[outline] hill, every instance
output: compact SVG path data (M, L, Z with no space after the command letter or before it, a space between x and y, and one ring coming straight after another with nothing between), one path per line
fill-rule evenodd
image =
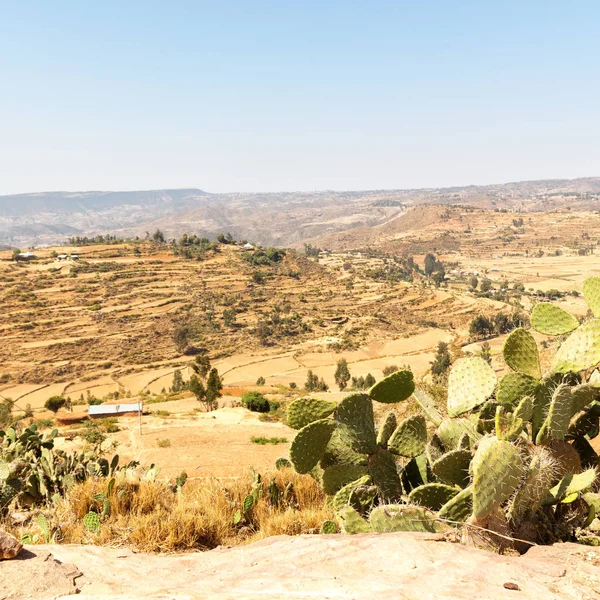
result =
M518 212L545 212L568 208L581 211L595 211L600 205L600 178L583 178L572 180L546 180L477 186L465 186L434 189L349 191L289 192L256 194L252 193L216 194L196 189L133 191L125 192L53 192L0 196L0 243L16 246L45 245L59 243L70 235L117 234L126 237L142 236L159 228L170 238L185 232L214 238L217 233L229 231L238 238L284 247L310 239L363 227L379 226L402 214L407 208L422 205L465 205L488 209L498 208Z

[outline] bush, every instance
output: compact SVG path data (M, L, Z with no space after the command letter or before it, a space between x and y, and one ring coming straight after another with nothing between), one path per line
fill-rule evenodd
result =
M44 407L48 410L55 413L66 404L66 399L61 396L52 396L45 401Z
M383 376L386 377L399 370L398 366L396 365L388 365L383 368Z
M242 405L250 411L255 412L266 413L270 411L270 404L268 399L264 397L261 393L257 392L245 392L242 397Z
M170 439L161 439L157 440L157 446L161 448L166 448L171 446L171 444Z
M257 379L256 384L258 386L264 386L266 382L264 376L263 378L262 376Z

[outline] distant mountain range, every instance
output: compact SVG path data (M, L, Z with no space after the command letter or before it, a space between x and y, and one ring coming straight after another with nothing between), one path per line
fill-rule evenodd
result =
M463 204L486 208L503 208L526 212L555 210L568 207L574 210L600 210L600 178L581 178L570 180L543 180L490 185L429 189L398 190L293 192L255 194L251 193L214 194L197 189L184 189L114 192L91 191L85 192L48 192L0 196L0 244L17 247L58 243L73 235L114 234L120 236L142 236L159 228L170 238L186 232L213 237L220 232L231 232L235 237L248 239L257 243L287 246L309 239L360 227L382 225L406 211L409 207L422 204Z

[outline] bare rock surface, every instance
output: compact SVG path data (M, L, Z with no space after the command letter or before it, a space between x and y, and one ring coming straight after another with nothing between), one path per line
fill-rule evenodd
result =
M4 531L0 531L0 560L12 559L17 556L23 547L21 543L17 538L10 534Z
M81 573L74 565L62 564L54 558L49 551L38 546L33 546L23 550L11 561L0 561L0 600L49 600L76 594L79 588L84 584L80 581Z
M263 600L284 598L426 600L454 599L483 600L600 600L600 549L572 544L559 544L549 547L535 547L522 557L503 556L446 542L440 536L428 534L396 533L385 534L279 537L270 538L251 545L169 556L135 554L129 550L74 545L29 547L39 555L49 551L66 568L69 563L77 566L85 577L76 579L82 600L141 598L183 600L202 598L236 599L259 598ZM18 578L30 581L35 577L28 569L28 560L23 560ZM72 582L77 569L70 567L69 574L65 573L65 581ZM5 563L0 563L0 580L5 580ZM49 594L45 598L63 597ZM72 592L68 587L63 596ZM24 595L19 598L41 597Z

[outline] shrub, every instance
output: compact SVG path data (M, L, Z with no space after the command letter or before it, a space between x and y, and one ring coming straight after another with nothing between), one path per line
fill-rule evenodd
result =
M264 377L261 376L257 378L256 385L258 386L264 386L266 382Z
M251 436L251 442L257 444L261 445L272 444L274 445L283 443L287 443L287 438L281 437L274 437L270 438Z
M45 401L44 407L48 410L55 413L66 404L66 399L61 396L52 396Z
M270 404L268 399L264 397L261 393L253 391L243 393L242 398L242 405L249 410L253 412L266 413L270 411Z
M171 446L171 444L170 439L161 439L157 440L157 446L161 448L166 448Z
M398 371L399 369L397 365L388 365L383 368L383 376L386 377L391 374Z

